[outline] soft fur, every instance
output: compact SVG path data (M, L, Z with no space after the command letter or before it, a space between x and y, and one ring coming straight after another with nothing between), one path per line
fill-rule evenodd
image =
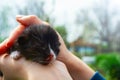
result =
M54 29L47 25L42 24L40 25L31 25L27 28L24 31L18 38L14 44L10 49L9 52L10 54L14 52L15 56L17 56L16 54L16 50L19 53L28 60L29 60L42 64L49 64L50 62L49 58L52 52L55 52L53 53L57 56L59 52L59 48L60 44L58 37L58 36L55 31Z

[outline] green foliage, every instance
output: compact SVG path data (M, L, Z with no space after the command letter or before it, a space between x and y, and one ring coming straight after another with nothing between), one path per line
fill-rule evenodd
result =
M0 43L6 38L1 38L0 36Z
M120 55L118 54L100 54L102 55L97 55L96 58L96 64L99 69L101 69L102 72L105 73L105 74L109 80L120 80L120 75L119 77L120 73L120 59L119 61Z
M9 20L10 12L11 8L9 6L5 6L4 8L3 6L1 10L0 8L0 18L1 16L0 23L0 42L1 42L8 36L10 28L11 25L9 25L10 20L9 22L10 18Z
M55 29L62 37L67 47L69 48L69 44L67 40L67 32L65 27L63 26L58 26L56 27L55 28Z
M58 26L54 28L59 32L63 39L66 39L67 35L67 34L66 30L64 26Z

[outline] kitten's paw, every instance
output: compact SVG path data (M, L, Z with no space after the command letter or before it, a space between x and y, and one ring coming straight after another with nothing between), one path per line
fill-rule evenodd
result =
M16 60L20 59L21 57L21 55L19 51L13 51L10 55L10 57Z

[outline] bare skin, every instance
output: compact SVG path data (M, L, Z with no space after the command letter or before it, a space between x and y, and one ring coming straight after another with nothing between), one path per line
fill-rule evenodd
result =
M57 58L58 60L63 62L67 67L70 74L74 80L90 80L90 78L94 75L95 71L93 70L81 60L75 56L69 51L68 50L66 47L66 45L65 45L63 40L59 34L60 33L58 33L61 44L60 48L60 52ZM28 25L32 23L39 23L38 24L44 21L41 21L38 17L34 15L29 15L31 16L27 16L23 17L25 16L19 17L16 18L18 22L22 24L22 25L26 25L27 24ZM33 19L30 17L35 17ZM32 19L32 22L31 21Z
M2 76L1 78L0 76L0 80L3 80Z
M0 70L3 72L4 76L4 80L72 80L72 79L69 74L67 70L65 65L62 62L58 61L57 60L52 63L50 63L50 64L46 66L33 62L25 60L23 57L18 60L16 60L12 58L7 54L4 54L0 56Z

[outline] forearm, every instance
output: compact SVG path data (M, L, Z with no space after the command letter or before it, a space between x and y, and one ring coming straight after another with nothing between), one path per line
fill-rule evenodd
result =
M87 65L77 57L74 55L69 51L68 50L66 47L66 45L65 45L63 40L61 36L59 34L58 32L58 34L61 44L60 48L60 52L57 58L57 59L61 61L66 65L69 72L73 79L74 80L90 80L90 79L94 74L95 72Z
M81 60L75 56L69 51L65 52L68 53L65 57L64 55L64 59L62 56L63 59L61 61L65 63L71 76L72 76L73 80L90 80L93 75L95 74L94 70L93 70Z

